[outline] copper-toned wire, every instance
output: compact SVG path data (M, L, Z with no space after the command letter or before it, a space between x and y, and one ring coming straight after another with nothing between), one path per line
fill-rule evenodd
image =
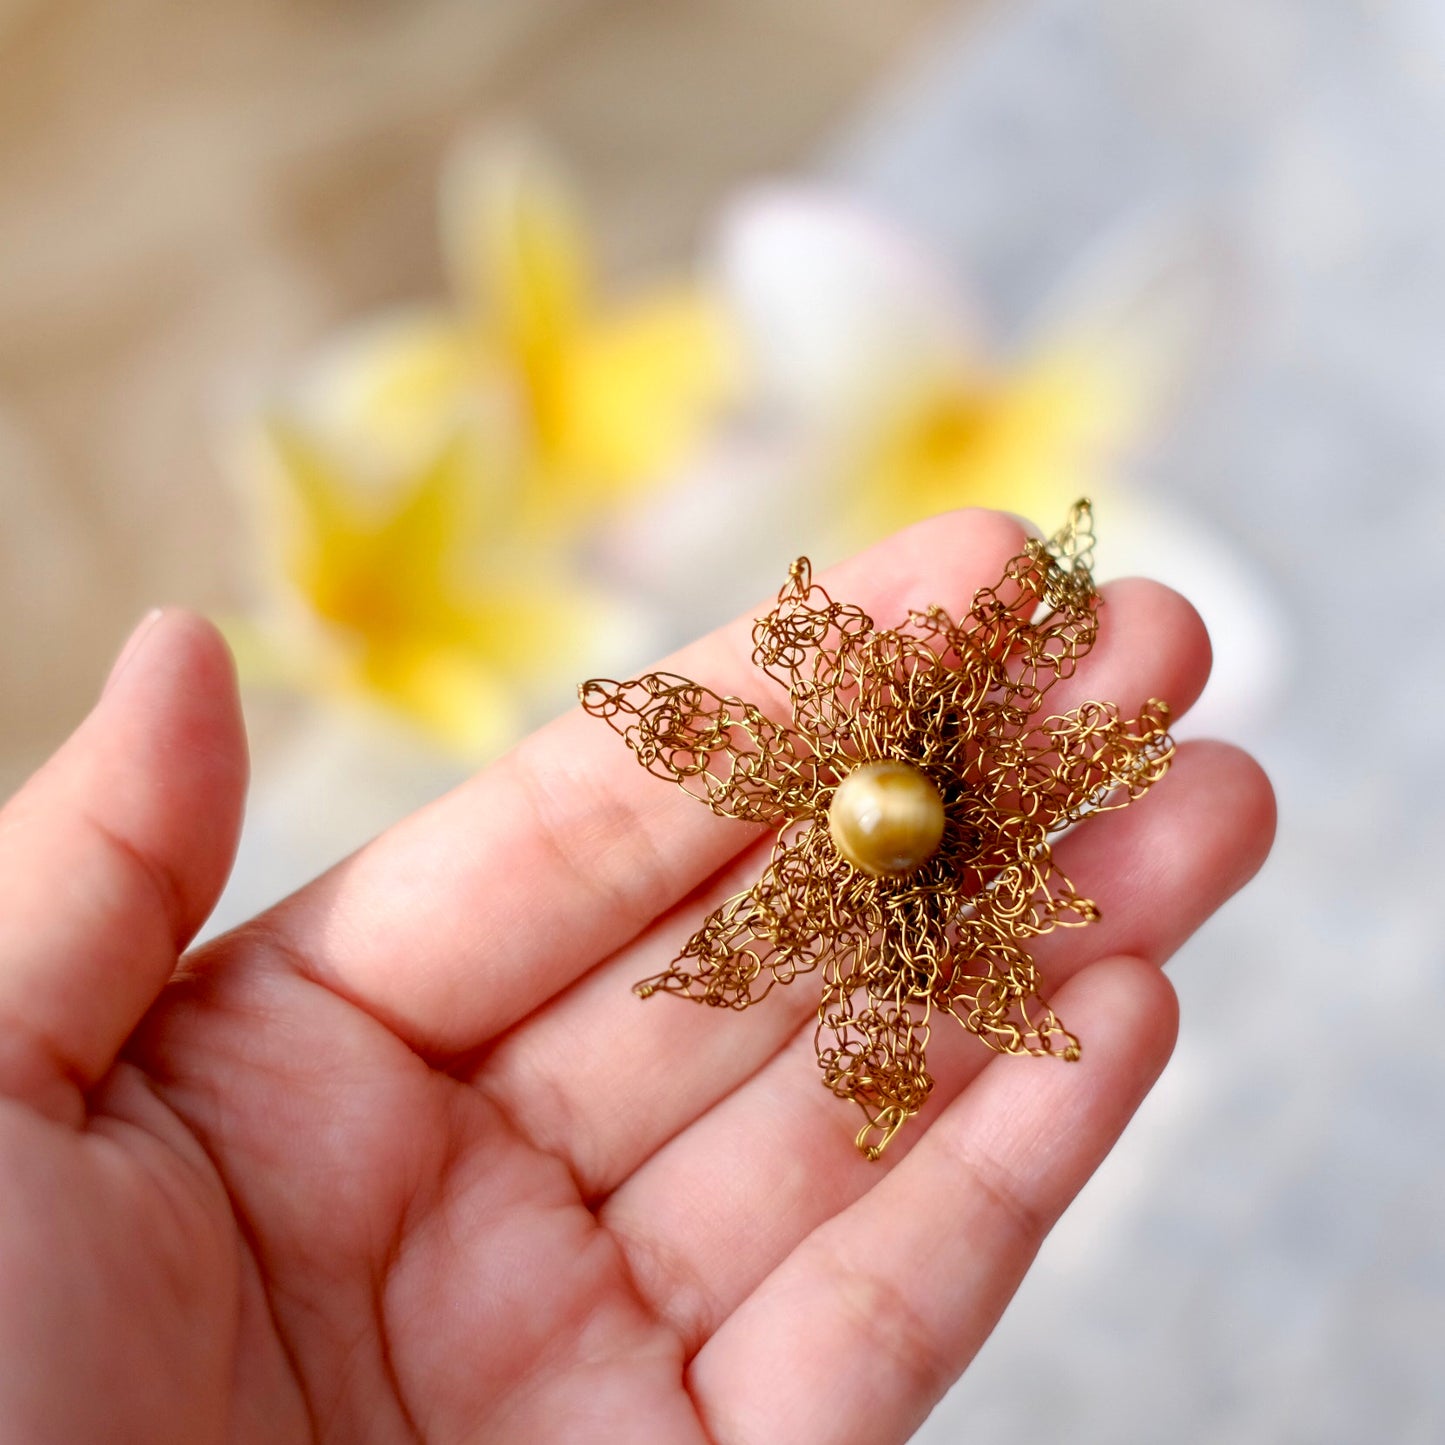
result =
M1113 705L1089 701L1062 715L1048 715L1043 701L1056 682L1071 675L1097 637L1099 597L1091 575L1093 537L1090 505L1082 500L1050 542L1031 541L958 622L934 605L893 628L878 628L859 607L831 600L799 558L773 609L755 622L753 660L787 695L791 721L676 675L654 672L624 683L593 679L579 689L583 707L616 728L648 771L678 783L720 815L778 827L772 858L757 882L710 913L669 969L636 985L643 998L659 992L741 1010L804 973L821 972L816 1051L826 1087L864 1111L857 1147L872 1159L924 1104L932 1087L925 1054L933 1018L949 1013L996 1052L1079 1058L1079 1043L1042 999L1028 940L1057 927L1088 924L1099 915L1053 861L1053 836L1092 813L1125 805L1163 776L1173 755L1166 704L1152 699L1136 721L1124 721ZM863 762L899 760L925 773L944 802L945 833L933 855L904 876L873 876L845 860L829 833L829 807L837 784Z

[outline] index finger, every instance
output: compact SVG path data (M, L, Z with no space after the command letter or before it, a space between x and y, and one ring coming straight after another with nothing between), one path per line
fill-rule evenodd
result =
M309 975L375 1015L422 1053L448 1055L473 1049L519 1020L623 944L759 836L759 826L716 817L696 800L646 774L611 730L576 708L526 739L497 763L404 821L264 916L258 925ZM971 509L935 517L904 530L819 577L832 596L859 604L885 626L930 603L965 609L978 589L996 582L1026 541L1023 526L1008 514ZM658 665L724 694L738 694L786 721L786 708L751 661L752 611Z

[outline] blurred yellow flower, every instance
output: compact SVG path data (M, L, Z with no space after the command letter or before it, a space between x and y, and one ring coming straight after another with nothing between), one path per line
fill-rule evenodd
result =
M1146 231L1080 267L1063 293L1040 307L1032 332L1005 357L989 343L954 277L907 234L838 195L799 187L763 187L735 203L723 229L719 257L722 290L735 310L770 410L793 421L813 462L815 504L835 517L840 546L854 546L938 511L968 505L994 506L1032 517L1059 514L1077 495L1108 492L1120 459L1145 435L1196 348L1202 313L1209 307L1209 265L1172 235Z
M254 441L249 473L261 484L273 605L267 613L228 628L247 677L379 706L406 719L462 755L485 755L508 741L521 722L517 690L551 669L575 672L580 618L598 618L601 604L554 566L540 571L535 557L509 555L500 498L475 439L461 434L414 470L359 487L356 463L338 446L289 419L273 418Z
M256 501L272 603L266 614L230 627L247 677L381 706L466 755L485 756L514 736L550 679L570 678L620 610L615 603L579 582L576 550L584 527L654 481L699 438L730 385L731 367L721 311L701 289L673 284L612 307L594 296L586 234L566 186L535 150L461 150L443 178L442 240L456 296L453 306L415 308L372 321L337 338L248 439L241 473Z
M440 229L454 299L451 307L412 310L339 342L320 381L331 407L360 422L383 452L412 459L460 424L476 422L510 438L520 501L516 522L525 529L573 528L653 484L693 445L734 384L734 361L723 310L705 290L685 282L660 283L621 303L604 301L596 295L591 248L572 193L555 167L535 147L470 145L457 151L443 176Z
M1115 452L1143 421L1140 393L1105 355L1063 346L996 375L971 371L922 379L878 416L871 436L860 440L858 453L843 475L843 495L853 526L864 536L879 536L928 515L965 505L1001 508L1027 517L1054 516L1069 496L1103 491Z

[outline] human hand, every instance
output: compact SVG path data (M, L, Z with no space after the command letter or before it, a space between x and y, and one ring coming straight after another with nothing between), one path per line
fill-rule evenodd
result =
M91 717L0 815L0 1406L15 1441L411 1440L886 1441L906 1438L987 1337L1053 1221L1105 1155L1171 1052L1176 1001L1158 965L1260 865L1274 828L1270 787L1247 756L1217 743L1184 744L1170 774L1140 806L1089 821L1056 847L1069 875L1102 906L1102 922L1036 940L1051 1000L1086 1044L1078 1064L995 1057L962 1030L935 1029L928 1059L937 1083L925 1111L876 1164L854 1152L851 1111L820 1087L811 1045L818 991L805 978L740 1016L634 998L630 983L664 968L707 909L756 877L770 840L649 778L609 730L575 710L260 918L180 958L223 885L240 824L246 753L228 656L208 624L169 612L142 625ZM1099 695L1133 712L1152 694L1186 708L1206 680L1209 646L1192 608L1157 583L1107 586L1098 644L1050 708ZM965 511L908 530L820 580L884 619L931 600L961 610L1020 548L1021 530L1002 515ZM743 618L667 664L723 693L757 691Z

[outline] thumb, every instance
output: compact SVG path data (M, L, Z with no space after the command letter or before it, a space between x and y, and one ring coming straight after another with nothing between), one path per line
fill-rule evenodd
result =
M211 910L229 873L239 833L247 775L246 748L231 657L213 625L184 611L148 615L127 643L94 710L59 751L0 812L0 1092L68 1121L83 1119L83 1094L106 1073L123 1043L173 971L180 953Z

